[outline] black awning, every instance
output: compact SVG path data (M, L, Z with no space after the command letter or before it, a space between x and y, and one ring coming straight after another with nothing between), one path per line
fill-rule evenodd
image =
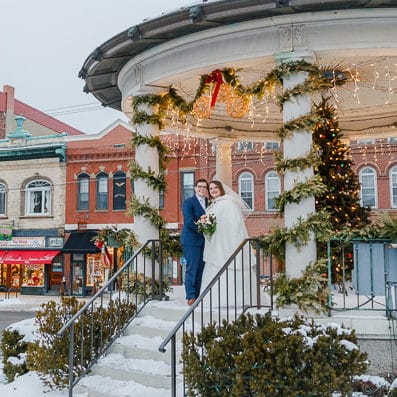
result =
M62 252L67 253L97 253L101 251L94 244L92 240L99 233L96 231L78 231L76 232L71 232L71 233L68 239L65 243Z

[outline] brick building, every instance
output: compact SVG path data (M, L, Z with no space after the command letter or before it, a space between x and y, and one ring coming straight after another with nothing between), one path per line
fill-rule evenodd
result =
M65 218L65 206L66 150L65 137L82 135L82 132L16 99L14 87L5 85L0 93L0 288L5 289L14 288L23 292L39 294L57 292L61 284L62 276L62 257L61 250L63 246Z

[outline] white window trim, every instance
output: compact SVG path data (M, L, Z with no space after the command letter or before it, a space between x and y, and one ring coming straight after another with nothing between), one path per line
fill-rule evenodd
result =
M7 214L7 187L4 183L0 183L0 192L4 194L4 212L0 212L0 216L6 216Z
M374 183L374 189L375 201L375 205L370 207L375 209L378 208L378 198L377 179L377 173L375 169L372 167L369 166L362 168L359 173L360 189L360 202L361 206L364 206L362 198L362 177L363 171L369 169L373 171Z
M397 166L393 166L390 170L389 175L389 182L390 200L390 207L393 208L397 208L397 198L395 203L393 203L393 180L392 175L395 174L397 179ZM396 189L397 187L397 181L396 182Z
M52 185L46 180L32 180L26 184L25 191L25 212L24 210L26 216L47 216L52 214ZM45 196L48 192L47 212L43 211L35 213L36 212L30 212L30 206L32 195L34 191L40 192ZM29 185L40 182L47 184L46 186L32 187L30 189Z
M269 191L268 190L268 185L267 180L270 174L274 174L277 176L278 180L279 192L279 196L281 193L281 179L279 175L274 171L269 171L265 176L265 205L266 211L271 212L275 212L280 211L276 208L269 208L268 203L268 195ZM274 178L275 180L275 177L271 177Z
M254 211L255 205L255 194L254 181L254 177L251 172L246 171L242 173L239 176L238 180L239 192L240 197L242 197L241 195L242 191L241 186L241 182L243 178L245 175L249 176L249 178L251 181L252 187L251 191L252 199L252 206L249 210ZM246 177L243 179L248 179L248 177Z

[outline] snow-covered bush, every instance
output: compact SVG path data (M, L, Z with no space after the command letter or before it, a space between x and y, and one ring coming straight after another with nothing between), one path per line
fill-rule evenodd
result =
M26 352L28 344L24 339L24 335L22 335L16 330L9 329L5 329L2 334L1 348L3 359L3 371L8 381L12 382L16 376L21 375L29 371L26 366Z
M183 339L183 349L182 356L185 366L184 372L189 396L274 396L330 396L335 391L347 396L352 390L352 380L354 376L364 373L367 367L367 354L359 351L354 331L335 324L325 326L308 321L301 317L282 319L274 318L269 315L257 315L244 315L231 324L225 322L220 326L214 323L204 328L196 335L186 332Z
M36 321L38 337L33 343L29 344L27 356L27 369L39 372L43 383L48 387L62 389L68 385L69 363L69 332L65 332L61 338L57 334L62 326L75 314L81 309L84 304L73 297L71 298L62 298L60 303L50 301L41 305L41 310L36 312ZM135 305L125 300L115 299L108 306L103 308L92 306L75 322L74 347L74 368L73 372L75 376L84 373L91 360L102 353L104 344L112 340L117 332L129 321L130 317L135 311Z

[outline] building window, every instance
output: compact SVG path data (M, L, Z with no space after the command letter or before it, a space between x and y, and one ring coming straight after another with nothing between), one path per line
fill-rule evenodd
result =
M390 172L390 187L391 207L393 208L397 208L397 166L396 166L392 168Z
M164 198L165 200L164 190L160 190L159 195L159 207L160 209L164 209Z
M117 171L113 176L113 210L125 210L126 208L126 175L125 173L121 171Z
M36 180L27 184L25 190L25 215L47 215L51 214L51 186L49 182L42 180Z
M99 210L104 210L108 209L108 176L106 173L102 172L97 175L96 180L96 209Z
M266 211L273 211L277 210L275 200L280 194L281 190L281 183L279 175L276 172L272 171L267 173L265 177L265 189Z
M0 215L6 215L6 202L7 194L6 185L2 183L0 183Z
M194 181L195 173L193 172L182 172L181 175L181 195L182 201L189 197L190 197L194 195Z
M88 210L89 208L89 175L87 174L82 174L78 176L78 204L77 209L80 210Z
M252 142L245 141L241 141L237 143L237 151L240 152L244 152L253 151L254 147L254 143Z
M369 167L366 167L361 170L359 174L359 178L361 186L361 205L365 207L368 206L375 208L377 207L377 182L376 173L374 169Z
M275 142L267 142L264 144L264 148L267 150L278 150L280 146L279 143L274 141Z
M253 205L254 201L253 196L254 198L254 185L253 176L250 172L245 172L240 175L238 180L239 184L239 193L241 197L247 204L250 208L250 209L254 209Z

